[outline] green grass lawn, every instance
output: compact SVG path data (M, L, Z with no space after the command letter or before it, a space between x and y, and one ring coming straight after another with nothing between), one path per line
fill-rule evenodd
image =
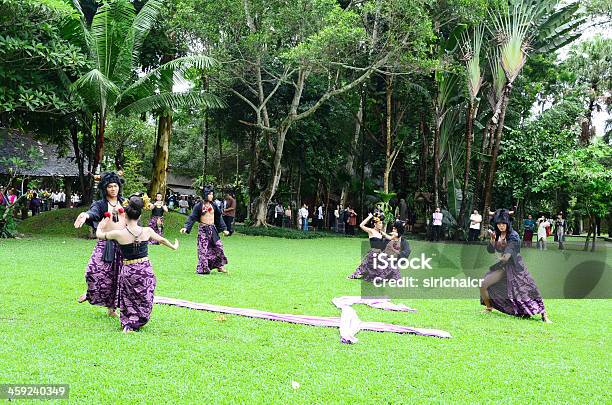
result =
M70 229L67 220L76 217L75 211L62 211L27 220L19 228L29 236L22 240L0 240L0 383L70 383L70 400L84 403L115 402L175 403L180 402L316 403L485 402L610 403L610 342L611 300L545 300L554 325L497 314L481 314L477 289L470 300L399 300L419 310L415 313L391 313L356 305L360 319L447 330L454 338L447 339L362 331L357 345L341 345L338 330L280 323L228 315L220 321L219 314L155 305L150 322L138 333L122 335L118 320L106 317L104 309L76 302L76 297L85 290L84 270L95 241L81 237L87 232ZM360 239L345 238L294 240L239 235L223 239L231 273L196 276L196 235L179 235L181 245L177 253L160 246L151 247L150 255L158 281L156 295L208 303L308 315L336 316L340 313L330 302L335 296L360 294L360 281L345 279L360 261ZM538 255L524 255L534 277L558 252L552 250ZM167 222L168 235L174 239L183 217L172 215ZM445 245L445 258L461 255L461 245ZM432 248L427 242L412 242L413 255ZM292 390L292 380L300 383L300 389Z

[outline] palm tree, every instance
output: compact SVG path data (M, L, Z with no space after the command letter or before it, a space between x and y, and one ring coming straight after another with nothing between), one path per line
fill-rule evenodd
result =
M474 30L473 37L464 36L463 46L464 57L466 60L466 81L468 93L468 106L466 116L465 149L465 166L463 182L461 187L462 193L461 207L459 212L458 219L459 224L463 224L465 212L467 208L467 194L468 190L471 155L471 149L473 141L473 126L474 120L477 114L479 101L478 95L483 82L483 77L480 67L480 54L484 32L483 25L479 25Z
M435 99L433 99L434 119L434 148L433 152L434 168L434 182L433 186L434 204L437 208L439 205L439 183L440 179L441 147L441 133L446 115L450 110L452 105L451 101L457 96L457 78L455 75L439 71L434 73L434 79L437 86L437 91Z
M149 0L137 14L130 0L114 0L106 1L98 8L90 26L87 24L78 0L72 0L80 19L79 26L67 24L66 33L71 39L80 43L87 51L91 69L76 80L72 85L72 89L83 101L89 111L95 115L96 129L93 171L98 172L104 156L104 137L107 118L112 114L134 115L152 111L174 109L187 105L205 105L213 108L222 104L219 99L209 94L193 91L177 93L163 84L170 78L175 83L184 81L182 74L189 68L206 69L213 65L213 59L203 55L191 56L175 59L138 77L138 66L141 47L161 11L163 0Z
M491 121L495 129L495 136L491 154L491 162L484 192L484 203L485 225L488 225L488 214L490 207L493 181L495 177L496 163L504 126L504 120L510 97L511 90L514 82L520 73L527 60L528 50L535 52L551 52L577 39L581 35L577 30L585 20L584 16L577 15L579 4L575 3L560 7L557 0L530 0L526 1L512 0L507 10L492 15L492 24L491 33L498 43L500 65L503 70L506 81L501 97L495 107Z

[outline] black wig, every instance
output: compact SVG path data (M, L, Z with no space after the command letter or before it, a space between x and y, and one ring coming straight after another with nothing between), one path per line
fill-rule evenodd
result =
M106 188L109 184L116 183L119 187L118 198L122 196L123 187L124 181L117 173L113 172L102 173L97 187L99 191L99 196L101 200L105 200L107 196Z

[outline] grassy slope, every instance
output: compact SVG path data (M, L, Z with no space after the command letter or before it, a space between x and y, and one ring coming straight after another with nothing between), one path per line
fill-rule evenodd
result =
M116 320L107 318L102 309L74 301L84 288L83 272L94 242L76 237L67 220L75 217L74 212L58 212L52 222L49 216L31 219L21 224L21 230L36 236L20 240L0 241L0 383L70 383L72 400L95 402L257 401L314 402L502 401L507 402L609 402L610 327L611 300L546 300L554 325L496 314L481 315L475 291L473 300L404 300L420 311L416 314L388 313L368 308L356 307L361 319L443 329L454 334L450 340L404 335L360 332L358 345L340 345L337 330L271 322L231 316L220 322L217 314L156 305L150 322L141 332L124 337ZM359 282L344 279L359 262L359 239L292 240L235 235L224 239L231 275L195 276L195 235L180 235L181 247L176 253L162 247L152 247L150 253L158 280L156 294L203 302L291 313L334 316L339 313L330 301L334 296L360 294ZM172 216L166 222L170 237L174 237L182 218ZM545 261L528 260L531 272L535 274ZM447 257L461 254L459 246L448 246ZM413 242L414 253L429 248L424 242ZM302 388L293 391L291 381L298 381ZM41 220L46 226L44 233L37 224ZM50 236L50 229L65 236Z

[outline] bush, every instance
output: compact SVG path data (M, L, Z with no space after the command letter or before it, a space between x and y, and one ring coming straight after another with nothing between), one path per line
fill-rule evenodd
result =
M345 237L345 235L326 231L311 231L305 232L301 230L286 228L281 228L273 226L265 227L253 227L242 225L235 225L235 231L242 234L253 236L260 236L275 237L291 239L312 239L328 237Z

